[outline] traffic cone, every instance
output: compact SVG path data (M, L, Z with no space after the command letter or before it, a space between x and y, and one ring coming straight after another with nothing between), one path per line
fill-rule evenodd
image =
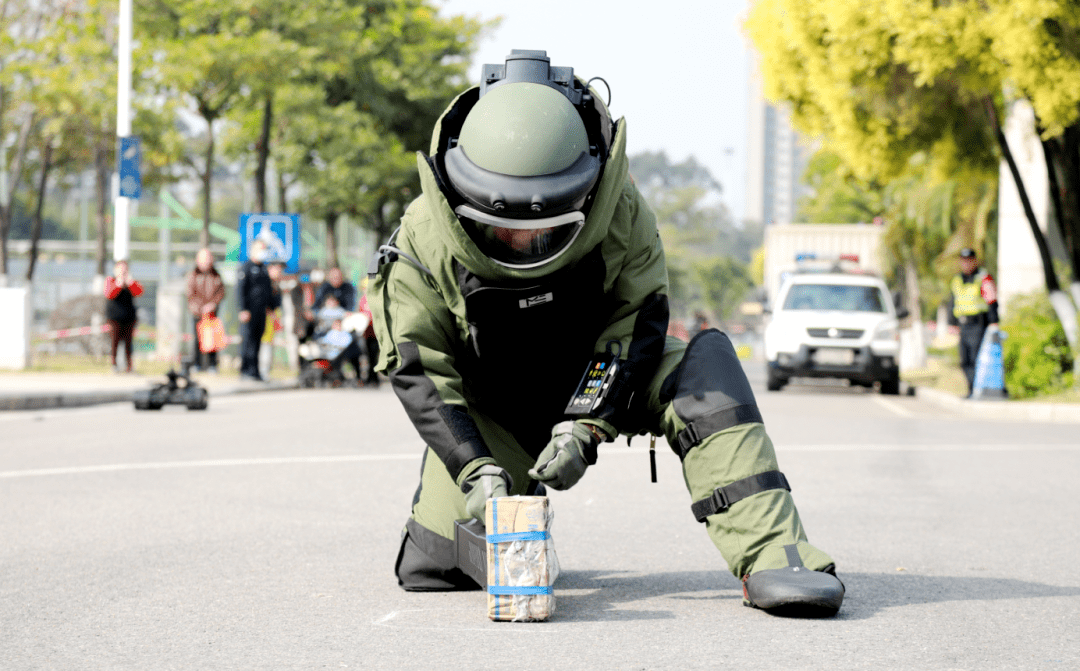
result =
M1008 335L1000 331L996 324L991 324L984 335L976 360L976 369L971 398L976 399L1003 399L1008 398L1005 381L1001 340Z

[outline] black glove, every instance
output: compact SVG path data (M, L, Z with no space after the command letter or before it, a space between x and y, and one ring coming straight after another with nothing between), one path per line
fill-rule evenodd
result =
M466 510L469 516L482 522L485 520L486 501L491 498L508 496L513 486L513 482L510 474L497 465L492 457L472 460L458 475L458 484L465 496Z
M594 424L580 421L561 421L553 427L551 440L541 453L532 469L528 471L529 476L557 490L567 490L579 481L588 466L596 462L596 448L600 441L610 437Z

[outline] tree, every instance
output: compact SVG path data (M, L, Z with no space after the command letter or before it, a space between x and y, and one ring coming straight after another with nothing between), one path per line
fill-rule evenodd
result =
M730 294L739 292L736 287L717 287L715 283L735 278L734 265L746 266L761 243L762 231L760 227L747 223L737 225L721 199L722 187L709 171L691 156L679 163L673 163L663 151L639 153L629 158L630 171L637 185L656 215L668 262L669 291L675 313L686 310L694 303L704 302L719 314Z
M48 18L52 8L45 4L37 5L21 2L2 2L0 6L0 23L5 27L0 33L0 150L0 170L3 174L4 191L0 195L0 287L8 284L8 255L7 240L12 220L16 193L24 176L24 164L37 112L29 98L34 85L32 66L36 57L34 50L35 44L47 30ZM15 136L14 153L9 163L7 147L8 138L13 132Z
M723 320L729 319L741 303L752 286L753 282L748 265L730 257L721 257L695 264L695 271L703 290L704 300L711 310Z
M993 175L1000 155L1010 167L1042 258L1047 289L1074 351L1080 351L1075 305L1080 304L1080 220L1071 214L1080 210L1080 171L1067 166L1080 166L1080 145L1069 145L1080 124L1080 6L1068 0L959 0L941 3L892 1L877 4L839 3L828 0L762 0L753 10L747 25L761 53L767 96L791 104L793 121L806 132L820 136L859 177L886 180L902 173L912 155L925 151L932 173L941 181L957 173ZM1057 225L1067 246L1072 273L1072 300L1061 290L1046 241L1036 222L1009 148L997 122L1007 94L1029 99L1036 112L1050 171Z

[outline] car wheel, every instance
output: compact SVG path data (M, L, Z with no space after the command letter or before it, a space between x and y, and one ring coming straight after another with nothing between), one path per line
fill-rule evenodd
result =
M900 382L899 375L880 381L880 393L886 395L898 395L900 392Z
M767 367L767 381L766 386L768 391L780 391L787 382L787 379L782 376L771 367Z
M187 406L189 410L205 410L208 406L208 394L206 390L200 387L197 387L192 389L188 390Z

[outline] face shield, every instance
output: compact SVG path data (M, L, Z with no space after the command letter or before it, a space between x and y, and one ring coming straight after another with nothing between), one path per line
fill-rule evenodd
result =
M569 249L584 226L586 215L577 211L537 219L513 219L485 213L468 205L460 205L455 211L469 235L481 250L485 254L495 262L508 268L523 269L538 267L553 260Z

